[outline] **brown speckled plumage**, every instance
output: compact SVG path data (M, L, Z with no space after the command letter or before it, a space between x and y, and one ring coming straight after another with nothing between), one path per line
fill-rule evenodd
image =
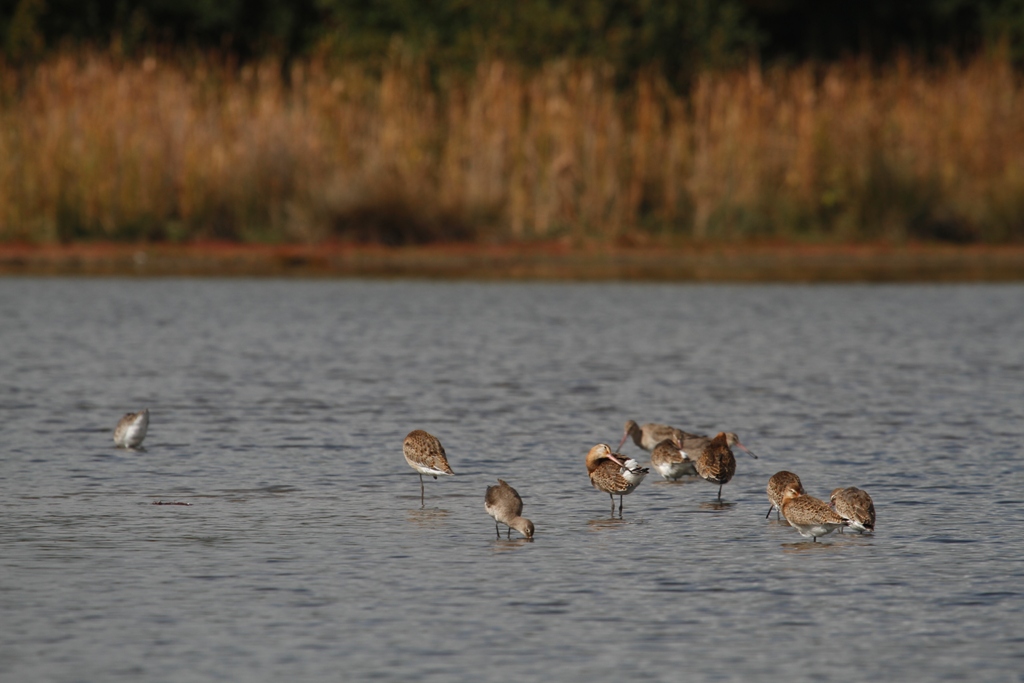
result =
M586 462L588 473L593 486L599 490L609 493L612 500L612 507L614 511L614 495L620 495L620 513L622 509L622 496L629 494L636 488L650 470L637 466L635 462L620 454L614 453L607 444L598 444L591 448L587 455ZM627 462L632 462L632 466L627 468Z
M423 430L414 430L405 437L403 444L403 454L409 465L420 475L421 491L421 505L424 501L424 489L422 475L426 474L436 478L440 475L454 476L454 473L448 463L445 450L437 438Z
M498 485L490 486L486 489L484 506L487 513L495 519L497 536L500 538L499 522L509 527L508 534L509 539L513 528L515 528L527 538L532 538L534 534L534 525L530 520L522 517L523 503L521 497L515 489L499 478Z
M735 458L728 445L727 437L724 432L719 432L702 450L695 462L697 474L707 481L719 485L718 500L721 501L721 492L722 486L730 481L735 474L736 466Z
M802 536L809 537L816 541L817 537L827 535L836 529L847 525L846 521L834 511L825 502L811 496L797 492L796 487L790 487L784 491L781 508L782 513L790 525L797 529Z
M805 492L799 477L794 473L787 471L779 471L770 478L767 485L767 495L771 505L766 516L766 520L774 508L778 513L781 509L783 496L787 488L795 488L800 495Z
M684 475L697 475L694 463L678 446L674 440L666 439L656 445L651 454L651 463L653 468L667 480L677 480Z
M876 517L873 502L869 494L855 486L846 488L837 488L832 491L830 497L831 506L836 513L848 521L850 527L862 533L874 531Z

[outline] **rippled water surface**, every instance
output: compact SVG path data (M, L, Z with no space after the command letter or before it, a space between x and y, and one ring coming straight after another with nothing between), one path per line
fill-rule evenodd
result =
M1024 286L736 286L580 285L371 282L55 280L0 279L0 676L3 681L293 681L918 680L1024 681ZM627 418L670 423L690 431L735 430L760 460L737 453L738 473L716 505L716 487L699 480L670 485L653 474L627 499L621 520L589 483L583 461L591 444L617 443ZM833 487L856 485L872 493L879 516L876 535L834 534L814 544L766 513L765 482L780 468L798 472L809 492L824 498ZM483 490L499 476L518 489L538 530L534 541L495 539L494 523L482 510ZM426 506L421 508L418 478L401 457L402 437L416 427L440 437L457 476L426 483ZM152 411L144 453L114 449L110 433L122 413L144 407ZM632 443L624 451L646 460Z

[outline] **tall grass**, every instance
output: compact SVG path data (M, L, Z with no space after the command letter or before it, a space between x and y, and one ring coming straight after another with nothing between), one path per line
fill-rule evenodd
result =
M564 238L598 242L659 237L718 241L756 239L848 241L926 239L1005 241L1024 239L1024 86L1005 59L981 57L967 64L928 69L904 62L879 70L858 62L826 67L801 66L702 74L690 93L676 94L656 75L641 76L624 92L600 66L561 62L531 72L503 62L482 63L471 78L459 73L429 73L417 65L398 64L379 70L312 60L293 64L286 75L275 61L240 68L211 58L125 60L96 52L60 55L24 70L0 69L0 239L44 242L91 239L320 241L333 238L402 243L457 239L490 241Z

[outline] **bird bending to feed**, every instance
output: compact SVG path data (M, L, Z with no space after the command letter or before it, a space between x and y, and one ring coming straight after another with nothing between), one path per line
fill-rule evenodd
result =
M681 447L684 436L693 436L667 425L655 423L646 423L642 427L632 420L625 422L624 433L617 450L621 448L631 436L634 443L642 449L650 452L661 442L667 439L677 441Z
M721 501L721 494L722 486L730 481L735 474L736 466L735 458L729 446L729 433L720 432L704 446L695 462L695 467L699 476L711 483L719 485L718 500ZM743 450L753 457L758 457L744 448Z
M806 494L800 493L796 488L791 486L784 491L781 508L782 514L790 525L795 528L803 537L810 537L814 540L848 524L846 520L830 508L825 502Z
M497 536L500 540L499 522L508 526L508 539L513 528L519 531L529 540L533 537L535 528L531 521L521 516L523 508L523 502L517 491L503 480L498 479L498 486L488 486L486 490L484 505L485 510L495 521Z
M148 408L139 412L126 414L120 419L115 428L113 438L117 447L132 449L139 447L146 435L149 421L149 412Z
M850 527L861 533L874 532L875 520L875 511L872 499L867 492L855 487L837 488L832 491L830 497L831 506L834 511L848 522Z
M436 478L440 475L453 476L454 474L447 461L445 450L437 438L423 430L414 430L406 436L403 445L404 456L409 465L419 474L421 487L421 505L424 505L424 494L423 475L427 474Z
M783 496L787 488L791 487L796 489L798 493L804 494L805 492L799 477L794 473L787 471L779 471L770 478L767 485L767 495L771 505L766 515L766 520L774 508L777 512L777 517L781 508Z
M654 447L651 456L651 463L653 468L667 480L675 481L685 475L697 475L694 463L673 439L665 439Z
M619 495L620 499L619 512L622 512L622 496L631 493L641 482L648 473L649 469L639 467L638 463L634 460L613 452L608 444L598 444L591 448L586 457L586 465L590 479L594 487L601 491L609 493L612 503L612 510L614 514L614 495Z

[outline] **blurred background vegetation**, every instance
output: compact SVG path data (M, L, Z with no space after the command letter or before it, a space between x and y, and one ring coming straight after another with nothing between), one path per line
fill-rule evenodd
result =
M767 61L833 60L854 55L886 60L904 52L930 59L972 55L985 45L1004 44L1016 60L1024 56L1024 0L864 0L840 3L805 0L402 0L0 0L0 34L8 61L35 59L62 45L116 45L128 54L139 54L155 45L225 50L245 59L271 54L286 60L326 49L343 60L380 61L398 52L437 67L474 68L481 60L500 59L533 66L558 58L596 59L624 75L656 65L671 82L684 82L702 68L737 65L754 56Z
M720 240L889 241L921 240L1007 242L1024 240L1024 91L1018 69L1024 61L1024 0L866 0L833 4L804 0L529 0L0 0L0 239L42 241L93 239L314 241L336 239L403 243L442 240L518 240L564 238L580 241Z

